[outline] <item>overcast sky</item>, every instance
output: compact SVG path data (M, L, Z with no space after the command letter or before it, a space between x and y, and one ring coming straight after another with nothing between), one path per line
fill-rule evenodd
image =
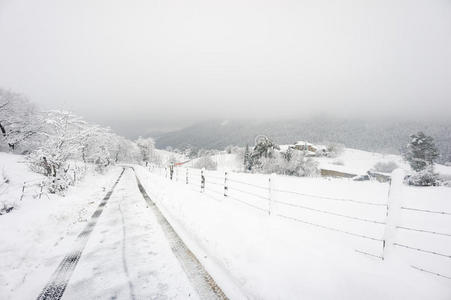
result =
M272 0L229 0L225 1L203 0L130 0L124 1L73 0L0 0L0 87L23 93L44 108L65 108L113 127L134 126L153 128L165 128L208 118L305 116L323 113L340 116L390 116L432 118L451 116L451 0L329 0Z

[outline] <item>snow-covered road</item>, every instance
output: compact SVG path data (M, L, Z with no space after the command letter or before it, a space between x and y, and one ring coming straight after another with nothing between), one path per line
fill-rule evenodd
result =
M65 258L75 262L76 266L64 292L63 299L198 299L207 297L211 299L208 288L215 294L222 296L222 291L210 289L215 287L214 282L206 282L212 279L200 265L196 265L197 260L189 259L184 251L190 252L174 232L168 234L168 228L172 230L169 224L161 223L165 220L152 203L150 199L143 199L147 194L140 184L132 169L127 168L108 201L104 205L100 204L99 208L104 207L96 223L87 226L90 230L81 232L87 232L88 238L86 247L80 249L80 243L76 241L74 248ZM67 271L60 267L48 283L51 288L55 280L58 285L58 272L67 275ZM71 259L72 255L78 251L82 251L79 260ZM49 293L49 297L41 299L54 299Z

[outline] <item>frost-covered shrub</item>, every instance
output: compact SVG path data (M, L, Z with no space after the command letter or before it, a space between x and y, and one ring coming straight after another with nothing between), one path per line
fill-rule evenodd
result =
M70 166L67 171L66 174L68 181L69 185L74 185L79 181L86 175L87 171L87 165L84 163L79 162L75 161L71 161Z
M258 169L256 168L253 170L255 171L268 174L272 173L276 173L279 174L283 173L283 167L281 164L280 160L275 157L267 158L263 157L260 161L260 165Z
M201 169L205 168L207 170L216 170L217 168L217 164L216 162L212 160L211 156L206 156L198 158L194 164L194 168Z
M341 155L344 151L345 150L345 146L343 144L337 143L329 143L331 144L327 145L327 155L330 157L337 157Z
M398 166L395 162L391 161L387 161L389 162L379 162L374 165L373 169L378 172L387 173L392 173Z
M97 172L103 174L106 168L110 165L111 161L110 154L106 147L102 146L101 146L97 152L93 155L92 160L96 166L95 169Z
M27 160L30 168L34 172L42 174L46 176L54 176L63 169L66 169L66 159L62 159L57 155L46 149L37 149L31 153L27 156Z
M0 204L0 215L2 215L10 212L15 208L15 204L7 201L2 201Z
M297 176L315 176L319 175L319 173L318 162L317 162L311 158L308 158L304 160L303 164L301 164L297 170Z
M433 172L432 168L427 168L405 178L405 182L409 185L418 186L436 186L440 185L440 179L438 175L438 174Z
M68 189L70 181L66 173L62 172L58 172L56 176L52 176L47 178L45 185L46 186L49 193L55 194L64 195L65 191Z
M15 203L10 201L9 199L4 199L9 197L5 197L1 202L0 200L0 215L8 213L15 208ZM0 175L0 199L2 195L2 194L6 193L8 189L8 184L10 180L9 179L4 169L3 169Z
M225 152L228 154L232 154L232 150L234 146L233 145L229 145L225 147Z
M274 173L293 176L314 176L319 173L318 166L317 162L310 158L306 158L301 151L294 150L290 150L283 154L277 153L277 154L267 158L261 158L261 167L256 170L260 170L263 173Z

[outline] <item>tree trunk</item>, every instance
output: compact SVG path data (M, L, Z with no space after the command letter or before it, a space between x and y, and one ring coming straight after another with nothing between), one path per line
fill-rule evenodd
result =
M0 130L3 136L4 137L6 138L7 137L7 133L6 130L2 124L0 122ZM14 151L15 146L14 144L8 143L9 149L12 151Z

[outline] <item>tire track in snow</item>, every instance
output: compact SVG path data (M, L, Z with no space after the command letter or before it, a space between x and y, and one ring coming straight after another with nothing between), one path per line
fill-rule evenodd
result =
M214 280L208 273L199 261L181 239L153 201L151 200L141 183L134 169L132 168L135 173L138 188L148 205L152 210L156 217L170 245L172 251L179 261L188 278L191 282L198 293L199 297L203 299L228 299L224 293Z
M105 196L92 215L90 220L81 233L77 237L75 241L76 246L74 250L65 256L52 276L52 277L40 294L37 299L40 300L59 300L63 295L68 283L85 247L90 235L94 228L103 210L125 171L124 167L121 173L111 189Z
M127 278L128 282L129 289L130 295L130 299L135 300L135 296L134 287L133 283L130 280L130 275L128 269L126 258L126 231L124 215L120 204L119 205L119 210L121 215L122 229L122 260L123 268Z

